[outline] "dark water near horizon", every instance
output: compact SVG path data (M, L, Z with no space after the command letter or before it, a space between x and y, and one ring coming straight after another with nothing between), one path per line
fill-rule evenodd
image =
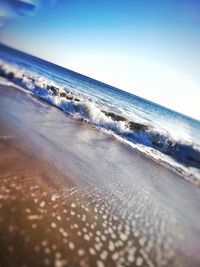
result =
M189 179L200 182L200 122L196 120L124 91L113 87L82 75L48 62L4 46L0 44L0 75L12 82L26 89L78 119L81 119L108 133L113 135L121 141L131 146L142 153L156 161L162 163L178 172Z

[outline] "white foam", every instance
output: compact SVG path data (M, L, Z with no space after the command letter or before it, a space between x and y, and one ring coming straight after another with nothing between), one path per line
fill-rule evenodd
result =
M29 91L42 98L76 118L81 119L105 131L105 132L113 135L121 141L129 145L149 157L174 169L183 175L191 178L200 183L200 171L195 168L191 168L187 167L183 164L179 163L175 160L175 156L180 157L180 159L184 160L188 158L184 153L190 153L194 151L193 155L197 155L195 160L200 161L200 148L194 147L193 143L182 143L182 139L178 138L178 135L174 132L174 136L164 130L153 127L155 126L144 125L144 122L136 121L132 122L133 127L129 126L128 118L123 120L119 120L114 117L107 115L106 112L110 112L117 116L121 114L113 113L113 109L105 111L105 107L90 98L80 94L78 95L66 90L63 85L49 79L33 72L13 64L0 60L0 71L7 75L11 74L12 82L11 82L1 77L0 84L11 85L16 84L21 86ZM140 126L144 126L146 130L138 130L134 123L140 123ZM169 156L170 152L174 157ZM78 97L78 101L74 99ZM178 152L180 149L180 156Z

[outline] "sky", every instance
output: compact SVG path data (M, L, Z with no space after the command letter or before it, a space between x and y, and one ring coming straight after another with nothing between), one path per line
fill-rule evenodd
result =
M142 0L50 0L43 1L34 0L0 0L0 41L10 46L91 77L152 101L200 120L200 0L168 0L164 1ZM9 1L18 4L14 6L8 5Z

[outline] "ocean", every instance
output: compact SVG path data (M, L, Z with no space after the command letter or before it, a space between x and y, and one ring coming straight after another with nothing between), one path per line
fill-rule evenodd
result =
M113 136L120 142L122 142L138 152L160 164L162 164L178 173L184 178L200 185L200 121L191 118L125 91L119 89L67 69L0 44L0 75L5 83L6 81L19 86L60 109L67 114L75 119L82 120L86 123L90 124L109 135Z

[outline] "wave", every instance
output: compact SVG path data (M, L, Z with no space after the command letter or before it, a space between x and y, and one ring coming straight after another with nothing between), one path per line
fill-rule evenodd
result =
M193 180L200 182L200 178L195 178L200 175L199 171L196 175L191 175L191 171L187 168L193 168L200 169L200 149L189 143L183 143L179 140L175 140L170 134L145 123L131 120L123 114L119 114L112 110L93 101L93 100L73 91L58 83L38 74L16 65L0 60L0 75L10 81L30 91L39 97L61 109L62 110L78 119L82 120L106 131L114 135L124 142L129 144L141 152L149 156L155 160L164 162L172 167L176 167L179 173L189 176L193 176Z

